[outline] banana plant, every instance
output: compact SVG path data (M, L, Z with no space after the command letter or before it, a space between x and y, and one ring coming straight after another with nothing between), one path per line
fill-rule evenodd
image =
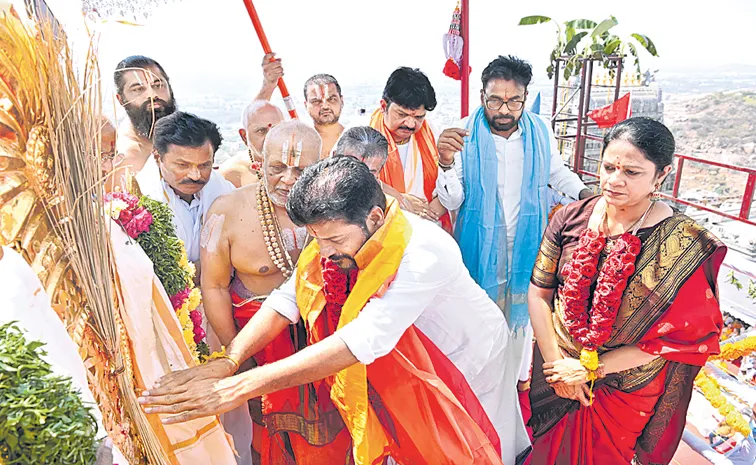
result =
M615 72L612 61L608 58L618 56L625 57L629 53L633 58L633 63L636 73L639 77L641 72L638 48L642 48L655 57L659 56L655 45L649 37L635 32L624 39L610 31L619 24L614 15L600 22L587 19L574 19L561 23L547 16L535 15L521 18L519 25L524 26L542 24L552 22L556 27L557 42L550 55L550 63L546 70L549 78L553 78L557 59L561 57L568 57L564 65L563 73L565 80L580 73L582 58L592 58L600 60L603 67L613 76Z

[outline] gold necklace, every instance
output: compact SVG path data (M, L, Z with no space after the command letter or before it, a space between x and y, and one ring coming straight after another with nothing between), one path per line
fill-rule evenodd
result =
M265 191L264 183L260 182L257 192L257 204L258 216L262 229L264 239L270 258L286 279L290 277L294 269L294 264L287 250L282 246L281 231L276 214L271 206L269 197Z
M610 232L608 224L608 210L605 204L603 215L603 227L606 240L604 251L607 255L612 249L617 239L610 239ZM637 237L637 233L640 228L644 224L647 217L649 215L656 203L652 201L645 211L643 215L634 222L625 232L632 230L631 234Z

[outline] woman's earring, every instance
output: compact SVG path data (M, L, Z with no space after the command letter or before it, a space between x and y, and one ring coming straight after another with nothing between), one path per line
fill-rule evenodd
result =
M662 196L660 192L659 191L660 185L656 185L654 190L651 195L651 201L657 202L658 201L662 200Z

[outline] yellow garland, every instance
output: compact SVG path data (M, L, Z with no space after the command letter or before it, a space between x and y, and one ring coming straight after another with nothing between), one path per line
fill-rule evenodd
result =
M751 432L749 422L730 404L722 393L719 385L716 380L701 370L693 383L700 389L704 396L719 413L724 417L726 424L745 437L748 437Z
M189 261L183 241L180 241L181 247L181 256L178 265L188 273L190 280L189 288L190 292L189 296L182 305L176 312L177 317L181 326L183 337L196 363L201 363L197 349L197 345L194 340L194 325L190 317L190 312L198 308L201 303L201 293L199 289L194 286L193 281L196 271L194 265Z
M719 355L711 357L710 360L723 360L730 361L735 360L744 356L749 355L755 351L756 351L756 336L751 336L744 339L731 343L726 344L722 346Z
M592 406L593 400L593 389L595 381L598 379L596 371L599 366L599 360L597 352L594 350L590 350L583 348L580 354L580 364L588 370L587 379L590 382L589 401Z

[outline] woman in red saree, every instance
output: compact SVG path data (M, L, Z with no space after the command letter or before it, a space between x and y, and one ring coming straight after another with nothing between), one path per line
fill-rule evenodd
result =
M574 203L558 211L549 223L533 273L529 295L529 307L537 344L530 397L533 413L530 423L535 436L532 465L669 464L681 439L695 376L710 355L718 353L722 319L716 295L716 277L726 250L716 237L687 217L652 198L670 170L674 154L674 137L663 124L646 118L631 118L612 128L605 138L600 172L602 195Z

